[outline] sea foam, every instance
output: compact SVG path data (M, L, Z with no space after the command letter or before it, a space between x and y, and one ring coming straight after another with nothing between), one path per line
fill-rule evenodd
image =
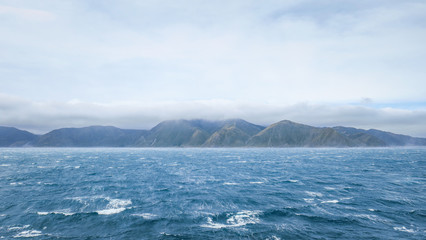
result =
M258 215L262 212L260 211L249 211L245 210L243 211L238 212L235 214L229 214L227 215L228 217L225 223L214 222L212 218L211 217L207 217L207 224L205 224L201 225L201 227L218 229L222 228L226 228L239 227L244 226L248 224L255 224L259 222L260 221L258 217Z
M110 215L119 213L127 209L123 207L119 207L121 208L112 208L101 210L96 211L98 214L103 215Z
M157 216L157 215L149 213L141 213L139 214L132 214L132 216L142 217L142 218L151 220L152 219L156 218Z
M324 195L321 193L317 192L305 191L305 193L312 197L321 197Z
M325 201L320 202L322 203L337 203L340 201L336 200L327 200Z
M24 231L23 231L14 236L14 238L30 238L37 237L42 235L42 232L37 230L26 230Z
M399 231L410 233L414 233L416 231L412 229L408 229L404 226L401 227L395 227L392 229Z

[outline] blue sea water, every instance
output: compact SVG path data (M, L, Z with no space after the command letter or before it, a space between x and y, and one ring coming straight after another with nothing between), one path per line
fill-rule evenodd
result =
M82 149L2 148L0 152L0 238L7 239L21 238L26 239L271 239L426 239L426 148L320 149L158 149L88 148Z

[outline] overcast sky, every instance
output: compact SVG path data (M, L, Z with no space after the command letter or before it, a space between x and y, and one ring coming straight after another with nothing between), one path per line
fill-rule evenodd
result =
M426 138L426 4L425 0L358 0L336 1L327 0L269 1L231 0L221 1L102 0L38 0L0 0L0 125L17 127L41 134L59 127L77 127L93 125L112 125L124 128L148 129L163 120L181 118L204 118L209 119L242 118L254 123L265 125L286 119L316 126L330 126L343 125L369 129L374 128Z

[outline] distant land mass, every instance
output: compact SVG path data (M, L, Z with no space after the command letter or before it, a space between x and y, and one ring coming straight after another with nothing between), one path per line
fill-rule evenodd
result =
M241 119L233 119L221 121L198 120L176 120L164 121L149 130L142 130L122 129L110 126L94 126L79 128L65 128L57 129L42 135L38 135L12 127L0 127L0 147L278 147L381 147L404 146L426 146L426 138L419 138L372 129L366 130L348 127L315 127L284 120L266 127L250 123Z

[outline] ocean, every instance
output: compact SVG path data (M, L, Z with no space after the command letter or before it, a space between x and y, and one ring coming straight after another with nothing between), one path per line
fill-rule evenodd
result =
M250 239L426 239L426 148L326 148L322 149L302 148L258 148L238 149L174 148L155 149L133 148L0 148L0 238L7 239Z

